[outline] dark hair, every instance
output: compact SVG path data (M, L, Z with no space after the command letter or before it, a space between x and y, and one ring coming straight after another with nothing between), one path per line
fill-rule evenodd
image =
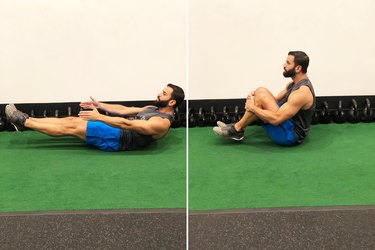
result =
M167 86L173 89L172 96L172 100L173 98L176 102L177 103L173 106L175 107L179 106L182 102L184 99L185 95L183 89L180 87L171 83L170 82Z
M298 65L302 67L302 72L305 73L307 72L307 69L309 65L309 59L308 55L304 52L300 51L291 51L287 54L294 56L294 60L295 66L299 66Z

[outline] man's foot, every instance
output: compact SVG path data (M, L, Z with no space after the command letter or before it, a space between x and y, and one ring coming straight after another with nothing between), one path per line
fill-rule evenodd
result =
M29 117L26 113L20 112L22 111L17 110L13 103L8 105L6 105L5 110L6 116L8 121L15 127L16 131L21 131L25 130L25 125L24 127L25 120L29 118Z
M237 141L242 141L244 137L244 132L243 130L238 132L235 130L234 125L235 124L226 124L220 121L217 122L218 127L214 127L213 129L214 133L218 135L218 136L227 137Z

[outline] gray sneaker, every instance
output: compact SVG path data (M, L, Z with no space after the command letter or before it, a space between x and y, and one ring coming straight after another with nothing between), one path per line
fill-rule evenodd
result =
M235 124L226 124L222 122L218 121L217 123L218 127L213 127L213 130L216 135L223 137L227 137L234 140L238 141L242 141L244 137L244 132L243 130L238 132L235 130L234 125Z
M220 128L225 127L232 125L235 125L233 124L227 124L221 121L217 121L217 123L218 127L222 127Z
M13 125L16 130L17 131L21 131L25 130L25 125L24 127L25 120L29 118L29 117L26 113L20 112L22 111L17 110L13 103L8 105L6 105L5 110L6 116L8 121Z

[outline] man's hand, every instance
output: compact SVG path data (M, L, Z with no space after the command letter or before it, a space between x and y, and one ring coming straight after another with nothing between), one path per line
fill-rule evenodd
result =
M94 108L99 108L100 104L100 102L96 100L96 99L91 96L90 97L91 101L82 102L80 103L80 107L82 107L84 109L92 109L92 106L96 107Z
M255 96L255 91L253 91L248 94L246 99L250 99L248 98L253 97Z
M98 111L96 107L93 105L92 105L88 108L92 108L94 110L90 111L80 111L78 115L85 120L93 120L91 121L99 120L99 119L101 115Z
M253 112L253 110L255 106L255 93L253 90L251 93L247 95L245 106L245 110L249 112Z

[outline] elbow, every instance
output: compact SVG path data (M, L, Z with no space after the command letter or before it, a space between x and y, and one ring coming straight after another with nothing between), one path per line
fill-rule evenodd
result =
M272 117L268 122L270 124L274 126L278 126L279 125L284 121L280 118L282 117L274 116L276 117Z
M129 121L124 123L123 122L122 129L132 130L131 131L141 134L146 135L148 134L148 132L147 128L139 124L137 124L132 121Z
M277 126L281 123L279 122L277 122L272 120L272 121L269 122L269 124L271 124L273 126Z
M128 129L132 130L134 127L134 126L133 122L126 119L122 118L121 122L120 122L118 127L121 129Z

